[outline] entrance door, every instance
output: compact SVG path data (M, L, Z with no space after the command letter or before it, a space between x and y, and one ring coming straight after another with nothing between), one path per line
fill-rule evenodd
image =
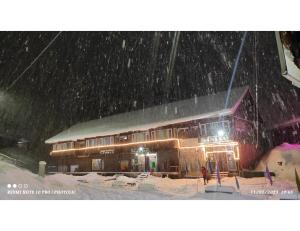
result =
M141 172L153 172L157 171L157 154L155 153L148 153L147 155L141 154L143 155L137 155L137 161L138 171Z
M128 172L129 170L129 160L121 160L120 165L120 170L123 172Z
M220 172L227 172L229 171L228 166L228 162L226 152L222 153L210 153L208 156L209 159L211 163L213 171L215 171L216 167L216 163L218 162L219 164L219 168Z
M149 160L147 161L148 163L148 171L153 172L157 171L157 155L156 153L152 153L150 154L149 154L145 157Z

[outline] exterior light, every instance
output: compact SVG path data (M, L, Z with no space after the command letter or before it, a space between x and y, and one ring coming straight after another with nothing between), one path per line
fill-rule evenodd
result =
M222 130L218 130L218 132L217 132L219 137L223 137L225 134L226 133Z
M138 151L141 152L145 151L144 150L144 148L143 147L139 147Z

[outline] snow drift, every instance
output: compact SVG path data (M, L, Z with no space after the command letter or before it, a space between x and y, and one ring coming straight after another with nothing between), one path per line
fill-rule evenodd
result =
M0 160L0 200L21 200L25 199L42 200L54 200L61 199L66 200L70 199L89 200L99 199L106 200L149 200L153 199L157 200L176 199L211 199L215 200L234 199L281 199L282 193L286 190L292 193L287 196L295 198L296 188L295 182L285 180L275 179L272 187L263 177L257 178L244 178L238 177L240 188L237 192L228 193L214 192L206 193L204 184L202 179L177 179L163 178L152 176L132 178L120 175L110 176L103 176L93 173L81 176L77 176L61 174L48 175L43 178L26 170ZM221 179L222 184L222 188L226 187L236 188L236 182L234 177L225 177ZM274 191L279 193L265 195L254 193L262 191ZM209 186L216 186L216 179L209 180ZM14 192L27 191L30 193L10 193Z

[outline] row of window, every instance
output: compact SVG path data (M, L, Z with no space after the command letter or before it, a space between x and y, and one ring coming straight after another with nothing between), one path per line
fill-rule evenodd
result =
M211 123L199 124L199 126L188 127L173 129L172 128L156 130L149 132L150 131L142 132L138 132L127 136L123 135L118 137L118 142L124 142L122 141L131 142L141 142L145 141L165 139L174 138L195 138L199 137L199 135L204 137L211 136L217 136L220 129L222 129L228 135L230 131L230 123L227 119L227 121L213 122ZM103 146L115 144L115 136L108 136L106 137L86 139L85 143L86 147ZM67 149L74 148L74 142L65 142L67 143L53 144L53 150L63 150Z
M230 132L230 122L227 120L224 121L214 122L202 124L200 124L200 135L204 137L209 136L218 136L218 132L222 129L225 134L229 134Z
M58 143L53 145L53 150L63 150L70 149L74 148L74 143L72 142L66 142L64 143Z
M154 140L162 139L166 139L175 137L174 134L173 129L161 129L161 130L141 132L134 133L128 136L119 136L119 141L121 142L125 141L136 142L140 142ZM109 136L107 137L95 138L87 139L86 142L86 147L103 146L107 145L111 145L115 143L115 139L114 136Z
M110 145L114 144L114 138L113 136L110 136L106 137L97 138L87 139L86 142L86 147L101 146Z

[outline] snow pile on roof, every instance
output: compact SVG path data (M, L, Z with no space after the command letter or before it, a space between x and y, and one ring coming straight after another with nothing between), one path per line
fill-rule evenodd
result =
M118 114L91 121L80 123L75 125L53 137L45 141L47 143L53 143L67 141L74 141L91 137L103 136L119 134L132 131L141 131L177 123L198 119L214 117L218 117L224 115L232 114L248 90L248 86L231 89L232 90L229 98L228 109L224 109L224 107L227 91L223 91L213 95L202 96L195 98L188 99L144 109L125 113Z
M257 167L257 170L261 170L264 171L266 167L266 163L267 164L270 171L274 172L277 177L283 179L289 180L291 181L295 181L295 169L297 169L297 172L300 173L300 145L298 144L291 144L285 143L281 145L276 147L268 154L261 160Z

